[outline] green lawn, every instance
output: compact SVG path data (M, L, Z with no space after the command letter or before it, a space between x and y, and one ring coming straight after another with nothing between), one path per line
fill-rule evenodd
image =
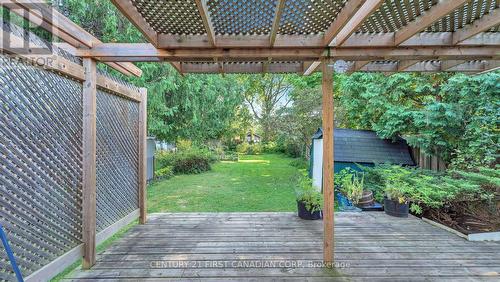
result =
M155 183L148 187L148 212L192 212L197 211L201 212L248 211L296 211L294 185L298 169L289 165L292 159L281 155L267 154L254 156L240 156L239 162L229 162L225 161L214 164L211 171L205 173L193 175L179 175L167 180Z

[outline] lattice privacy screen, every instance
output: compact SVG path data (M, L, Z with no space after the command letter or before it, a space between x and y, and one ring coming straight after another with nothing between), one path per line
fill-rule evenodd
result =
M82 87L81 83L45 70L22 63L0 55L0 141L0 220L4 226L22 273L26 276L58 257L81 242L81 231L82 131ZM6 258L5 250L0 244L0 279L15 281L10 264Z
M24 278L80 244L82 235L82 83L42 68L0 55L0 221L4 227ZM97 96L97 232L101 231L138 208L138 178L139 104L99 89ZM15 281L15 277L4 249L0 243L0 281Z
M99 90L97 94L97 168L96 172L97 182L97 232L102 230L138 208L138 161L139 123L139 104L121 97Z

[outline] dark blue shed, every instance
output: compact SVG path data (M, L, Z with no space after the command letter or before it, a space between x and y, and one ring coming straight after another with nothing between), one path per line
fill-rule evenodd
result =
M335 160L334 170L336 173L347 167L357 170L360 170L356 164L368 166L372 166L377 163L386 163L415 166L410 152L410 148L405 140L399 137L396 141L379 138L374 131L335 128L334 133L334 162ZM322 146L323 132L321 128L313 135L311 149L310 175L313 179L313 183L318 187L321 187L322 163Z

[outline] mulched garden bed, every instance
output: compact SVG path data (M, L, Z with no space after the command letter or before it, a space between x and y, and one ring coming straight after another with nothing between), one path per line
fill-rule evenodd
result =
M497 200L493 203L488 203L484 201L464 202L459 202L451 204L439 209L429 209L424 211L423 217L427 218L452 228L466 235L475 233L486 232L493 232L500 231L500 194L497 194Z

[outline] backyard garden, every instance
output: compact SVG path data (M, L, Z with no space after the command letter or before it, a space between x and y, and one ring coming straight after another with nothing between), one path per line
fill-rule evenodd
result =
M467 242L460 238L500 241L500 78L498 54L500 19L499 1L355 1L232 1L62 0L58 1L2 1L1 99L0 194L0 279L46 280L66 268L56 279L80 279L203 278L271 278L289 276L299 280L313 275L330 281L330 274L305 268L273 268L217 267L154 269L152 259L215 262L230 258L241 263L250 259L318 260L329 267L340 258L353 265L346 272L365 279L406 278L424 273L434 278L462 276L499 277L500 245L492 242ZM407 162L375 160L374 155L392 147ZM151 171L145 163L151 153L145 140L158 142ZM366 140L356 143L344 136L337 140L338 131L350 131L351 137ZM339 161L348 151L357 157ZM80 264L89 272L72 271Z
M500 10L499 1L445 0L246 1L94 0L25 1L9 0L1 2L0 107L0 281L140 281L234 281L332 281L483 280L500 278Z
M221 150L202 149L184 141L176 152L160 151L157 155L157 179L148 188L148 212L209 212L293 211L297 209L296 201L304 203L304 207L312 213L321 211L323 202L321 192L313 187L307 173L307 164L302 158L291 158L282 153L262 152L262 145L250 145L238 146L239 152L225 153ZM359 166L359 170L345 169L336 175L335 182L338 196L347 198L349 205L358 205L365 192L371 192L375 201L387 205L388 201L403 206L407 213L428 218L449 226L465 234L500 230L500 217L498 217L500 176L497 168L480 167L474 170L452 169L440 172L396 165L379 164L373 167ZM336 206L337 210L345 208Z
M294 197L294 190L298 169L291 165L294 159L280 154L263 154L259 155L242 155L234 160L222 160L215 163L207 162L211 169L203 173L187 174L174 174L169 178L156 181L148 187L148 212L232 212L279 211L294 211L296 207ZM196 172L207 169L203 160L203 168L197 168Z
M370 192L376 202L381 204L388 203L408 214L433 220L466 234L471 233L500 230L500 176L498 168L498 126L500 81L498 72L484 75L470 76L445 74L427 75L396 74L388 77L378 74L355 74L348 76L336 76L335 98L338 104L337 123L339 127L370 129L380 137L389 140L402 137L410 145L443 162L446 167L438 171L394 164L377 164L373 167L360 165L354 170L343 170L335 176L336 195L346 198L351 206L363 200L363 191ZM323 208L321 191L312 187L311 181L307 175L311 138L316 129L321 126L317 100L320 98L318 76L302 78L283 76L268 78L267 84L248 76L235 79L246 94L241 108L234 113L234 121L228 123L219 137L201 136L193 130L184 129L181 136L193 141L177 140L178 152L158 152L157 157L157 178L169 180L156 182L149 187L150 211L291 211L297 209L295 201L303 202L306 209L317 214ZM245 133L255 131L263 137L263 143L242 142ZM284 104L268 102L277 99L285 87L289 93ZM170 140L179 136L177 131L163 135ZM278 84L282 89L271 95ZM260 93L257 87L269 88Z

